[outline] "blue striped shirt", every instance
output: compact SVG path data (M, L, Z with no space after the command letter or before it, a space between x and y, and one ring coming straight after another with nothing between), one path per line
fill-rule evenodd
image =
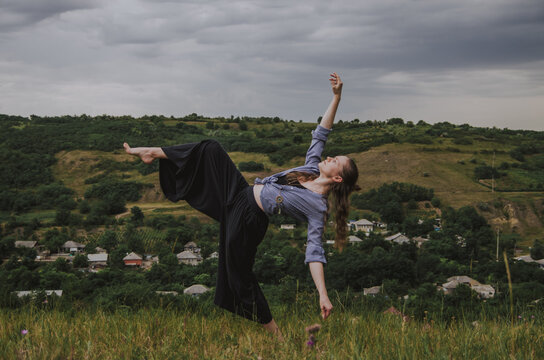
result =
M307 243L305 255L305 264L312 262L319 262L326 263L322 240L327 209L327 196L316 193L308 189L303 189L288 185L281 185L276 183L278 178L294 171L301 171L311 173L320 174L318 165L321 160L321 155L329 134L332 130L321 127L319 124L316 129L312 132L312 140L306 155L305 165L290 169L270 176L263 179L257 178L254 183L264 185L260 197L265 213L270 214L278 213L278 206L281 206L281 212L289 215L300 221L308 221L308 230ZM279 195L283 199L280 205L276 200Z

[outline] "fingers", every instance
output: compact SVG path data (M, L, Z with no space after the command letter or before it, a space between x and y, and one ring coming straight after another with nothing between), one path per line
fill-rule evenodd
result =
M330 74L330 76L329 80L332 86L335 87L339 86L343 83L342 82L339 76L335 71L334 73Z

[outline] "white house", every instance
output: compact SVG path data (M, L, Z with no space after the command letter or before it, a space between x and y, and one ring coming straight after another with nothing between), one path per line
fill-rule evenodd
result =
M354 231L361 231L367 233L372 232L374 229L374 223L366 219L361 219L359 220L351 223L352 228L353 226Z
M523 255L525 256L520 256L515 258L515 260L521 261L529 263L535 263L539 265L539 267L544 269L544 259L536 260L535 260L530 256L532 255Z
M195 296L198 296L210 290L209 289L209 288L203 285L199 284L195 284L183 290L184 294Z
M405 235L401 233L396 233L398 234L395 234L385 238L385 240L390 241L392 241L398 244L409 243L410 241L410 239Z
M29 296L34 297L40 291L36 290L28 290L26 291L15 291L16 295L21 298L22 297ZM45 290L45 292L46 296L50 296L54 294L59 297L63 295L63 290Z
M107 266L108 254L106 253L101 253L97 254L89 254L87 255L89 266L92 268L101 267L105 267Z
M365 296L369 295L374 296L378 295L381 291L382 286L373 286L375 287L366 288L362 289L364 290L363 293Z
M281 224L280 227L280 229L290 230L294 230L296 226L295 224Z
M356 236L352 235L348 236L348 242L352 244L363 242L363 240Z
M186 250L181 252L176 255L178 259L179 262L184 264L191 265L197 265L202 261L202 257L201 256L194 253Z
M455 288L460 284L465 284L469 286L473 290L478 293L479 297L487 299L493 297L495 293L495 289L491 285L483 284L479 283L478 281L467 276L461 275L463 276L453 276L447 279L449 281L441 285L443 290L447 295L452 294Z
M216 251L212 253L211 253L208 258L209 259L219 258L219 255L217 251Z
M85 247L85 245L80 243L75 242L70 240L71 241L66 241L61 247L62 251L68 253L78 252L76 253L82 252Z
M38 241L15 241L15 247L20 248L20 247L33 248L36 246L37 242Z

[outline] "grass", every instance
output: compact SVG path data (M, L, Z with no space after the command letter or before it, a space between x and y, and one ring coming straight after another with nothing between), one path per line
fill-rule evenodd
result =
M505 320L483 320L476 325L462 320L443 323L409 321L405 322L398 316L373 311L360 313L337 309L328 320L321 320L311 308L281 306L272 309L286 342L280 343L258 325L225 312L214 307L206 311L185 311L161 308L142 309L134 311L120 309L112 313L99 310L60 311L56 310L47 311L30 308L15 310L0 310L0 353L3 359L48 359L52 358L99 359L535 359L544 357L544 343L540 325L533 321L512 323ZM309 349L306 344L308 337L303 328L315 322L323 324L314 349ZM29 330L26 335L20 334L23 329Z

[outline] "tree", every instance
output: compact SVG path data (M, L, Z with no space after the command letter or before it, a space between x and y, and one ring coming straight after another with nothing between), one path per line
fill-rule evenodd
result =
M69 225L71 216L71 214L70 210L66 209L60 209L56 211L55 219L55 223L62 226L65 225Z
M60 247L67 241L68 241L68 237L66 233L61 233L56 229L52 229L54 230L49 230L45 233L43 242L45 246L51 253L55 253L59 251Z
M541 240L535 240L531 249L531 251L530 253L532 258L535 260L543 259L544 257L544 245Z
M82 254L77 254L74 259L73 262L73 266L76 268L84 268L88 267L88 259L86 255Z
M131 208L131 214L132 214L130 219L132 223L133 223L137 226L139 226L143 225L144 215L142 211L138 206L135 206Z
M118 246L118 241L117 234L110 230L106 230L100 237L98 242L100 247L101 247L105 249L109 252L113 249Z

